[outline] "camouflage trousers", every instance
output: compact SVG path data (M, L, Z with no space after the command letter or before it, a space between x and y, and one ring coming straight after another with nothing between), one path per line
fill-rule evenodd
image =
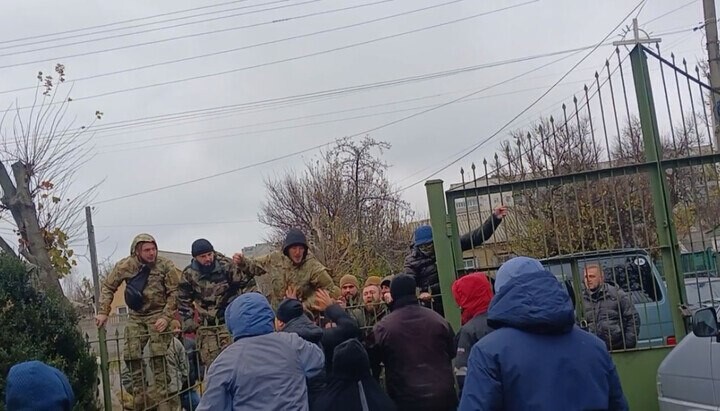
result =
M166 356L172 336L171 331L166 329L163 333L157 332L154 327L155 322L163 316L159 314L148 316L131 316L124 330L124 359L130 375L132 392L136 410L144 410L149 406L166 402L157 408L162 409L168 406L168 385L170 380L167 369ZM143 364L143 348L148 345L150 356L149 365L154 378L153 390L148 390L148 381Z
M197 331L197 345L200 355L201 360L207 369L214 360L220 353L225 348L232 343L232 339L225 325L214 326L200 327Z

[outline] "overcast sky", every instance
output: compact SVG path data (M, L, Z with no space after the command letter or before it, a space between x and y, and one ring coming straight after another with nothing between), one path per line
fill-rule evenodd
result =
M130 240L141 231L155 235L161 249L188 252L193 239L205 237L227 254L264 240L268 229L256 220L264 195L263 179L298 169L317 154L317 150L190 184L110 202L105 200L228 171L373 130L370 135L393 145L384 157L391 166L389 176L400 188L416 182L449 162L449 157L490 136L540 95L589 51L530 59L428 80L348 92L347 88L591 46L603 39L637 5L636 1L543 0L535 1L365 0L127 1L115 2L4 1L0 37L0 92L33 86L37 71L51 72L54 63L64 63L74 99L68 117L91 120L96 109L105 113L92 140L95 155L83 168L75 187L79 191L101 180L94 214L100 259L117 260L127 255ZM654 34L690 29L702 21L702 1L648 0L638 16L642 27ZM519 129L541 115L557 111L558 102L578 92L613 49L603 45L546 97L507 129ZM703 31L687 31L663 36L663 47L692 63L704 58ZM103 127L144 118L233 105L234 109L220 115L181 117L176 120L104 131ZM502 132L467 158L435 176L448 184L459 181L459 168L491 156L507 133ZM379 129L376 128L508 79L564 56L568 58L470 98ZM422 183L402 192L418 213L426 214L427 204ZM31 90L0 94L3 108L16 99L21 106L29 104ZM310 100L306 94L343 88L344 92ZM259 107L257 102L303 95L301 100L273 102ZM156 64L234 49L225 53L168 64ZM116 71L124 73L73 81ZM87 262L81 261L81 271L89 271ZM82 238L77 252L85 252ZM655 18L689 4L659 19Z

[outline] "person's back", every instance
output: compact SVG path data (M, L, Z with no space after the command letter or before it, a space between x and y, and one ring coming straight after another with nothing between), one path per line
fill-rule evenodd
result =
M486 410L626 410L627 406L614 365L602 342L595 336L583 331L574 324L574 313L570 299L563 287L550 272L542 271L513 278L503 284L492 301L488 314L488 324L497 330L484 337L472 348L468 363L468 371L459 411Z
M329 380L326 388L311 405L312 411L392 411L396 410L394 403L382 389L379 384L371 375L370 364L368 355L362 344L356 338L344 342L337 346L333 354L333 363L332 376Z
M274 315L266 299L261 294L251 293L239 296L229 306L226 313L226 323L235 341L218 356L209 369L204 383L205 389L198 410L228 410L308 411L308 404L306 378L315 376L322 370L324 363L322 350L316 345L304 340L295 333L273 333Z
M390 286L393 299L393 311L377 324L374 330L378 349L386 369L386 382L388 393L400 410L437 410L453 409L457 403L451 361L455 353L454 334L448 322L432 310L419 306L415 294L415 280L410 276L402 275L395 278Z

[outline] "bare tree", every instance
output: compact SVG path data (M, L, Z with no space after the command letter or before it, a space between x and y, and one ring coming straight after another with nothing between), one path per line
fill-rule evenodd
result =
M0 188L2 192L0 203L2 210L9 211L16 228L19 254L36 267L40 286L47 291L62 292L58 279L69 272L76 263L68 239L79 234L82 221L81 209L92 198L96 185L71 197L70 188L80 167L90 158L92 148L89 142L88 128L104 114L97 110L91 124L79 127L65 119L71 99L68 94L60 95L59 88L65 81L65 66L57 64L52 75L44 75L40 71L37 76L38 82L33 102L28 109L20 107L18 103L11 104L0 120ZM0 247L4 252L16 255L9 242L0 236Z
M313 253L337 276L350 273L362 277L373 274L384 275L401 269L410 234L407 224L412 215L409 205L401 199L386 177L387 165L379 158L383 151L390 148L389 144L366 138L357 143L346 139L314 161L307 164L303 174L291 172L280 178L265 181L267 196L260 215L260 221L274 229L275 238L279 239L289 227L296 227L305 231L309 236Z

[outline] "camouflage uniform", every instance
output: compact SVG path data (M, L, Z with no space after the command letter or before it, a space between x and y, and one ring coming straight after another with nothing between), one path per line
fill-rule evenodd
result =
M199 263L195 260L184 269L179 287L178 298L179 310L185 323L193 322L193 301L198 311L201 326L197 331L197 344L203 364L208 367L221 351L233 341L225 325L224 312L229 303L237 296L244 293L256 291L255 281L252 276L239 270L232 260L216 251L214 265L211 272L205 273L201 271Z
M308 254L300 265L295 265L290 259L280 251L276 251L267 255L253 259L246 258L241 265L242 270L260 275L267 272L271 277L272 289L268 298L274 310L285 297L286 291L290 286L297 287L297 298L302 301L306 310L312 312L312 306L314 302L314 294L319 289L326 289L334 299L340 296L340 291L331 278L326 269L314 256Z
M352 310L351 314L357 320L361 333L361 341L367 352L370 362L372 375L378 380L382 372L381 357L375 343L375 337L373 331L374 326L389 312L387 305L383 302L377 302L368 307L365 306Z
M163 318L170 324L176 310L177 290L180 273L170 260L158 256L155 262L150 268L146 286L143 291L143 304L141 309L137 311L129 310L129 320L124 331L124 359L131 374L133 390L137 409L144 409L143 405L146 400L148 404L159 404L162 399L166 397L169 378L164 360L172 337L170 330L158 333L153 326L158 319ZM123 281L127 281L136 275L143 264L135 254L137 244L144 242L156 243L153 237L147 234L139 234L133 241L131 247L131 255L118 262L102 283L98 314L108 315L114 294ZM155 374L155 393L146 397L143 377L143 364L142 357L143 347L149 343L150 363Z

